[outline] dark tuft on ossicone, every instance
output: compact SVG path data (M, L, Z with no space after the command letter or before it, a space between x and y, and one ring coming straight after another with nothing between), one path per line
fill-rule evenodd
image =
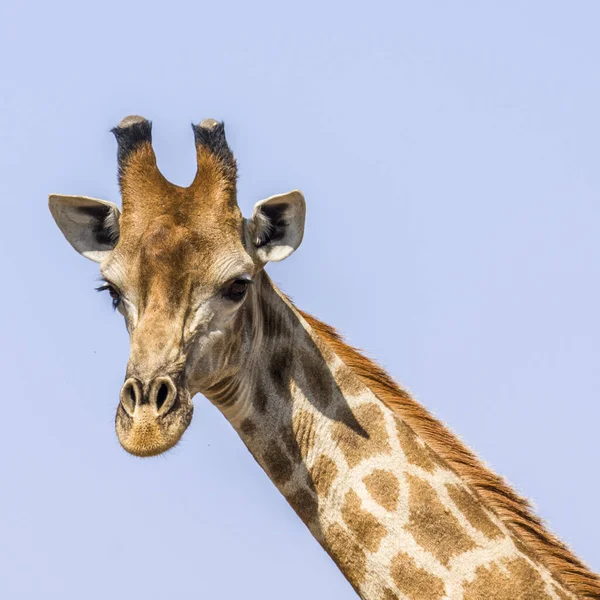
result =
M228 178L235 181L237 174L237 168L234 156L226 140L224 123L211 119L206 119L196 125L192 123L196 146L204 148L216 157L221 163Z
M120 167L122 167L130 154L146 143L152 144L152 123L141 116L133 115L124 118L116 127L111 130L117 140L118 146L118 162Z

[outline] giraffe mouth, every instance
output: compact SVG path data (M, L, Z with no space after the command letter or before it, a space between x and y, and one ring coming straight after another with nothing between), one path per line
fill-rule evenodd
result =
M121 445L127 452L136 456L145 457L155 456L163 453L174 447L180 440L191 422L193 414L193 404L188 390L179 388L168 412L163 412L153 404L141 403L132 408L124 406L123 401L118 404L115 422L117 436Z

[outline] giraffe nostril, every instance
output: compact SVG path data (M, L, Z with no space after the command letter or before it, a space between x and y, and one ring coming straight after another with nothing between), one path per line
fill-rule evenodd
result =
M177 395L177 389L171 378L167 376L163 376L156 379L153 383L151 387L149 400L151 405L154 405L158 416L165 416L171 409L174 406Z
M141 402L141 392L139 382L133 378L129 378L125 383L122 388L120 396L122 407L131 417L134 414L136 405Z
M157 392L156 401L157 411L161 409L168 397L169 393L169 388L166 383L162 382L160 385Z

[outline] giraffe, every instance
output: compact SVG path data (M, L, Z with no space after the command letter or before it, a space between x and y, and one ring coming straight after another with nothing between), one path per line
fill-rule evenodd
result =
M333 329L300 310L274 284L265 271L266 263L285 259L302 243L306 201L299 190L258 201L250 219L243 218L236 202L237 164L226 140L223 124L209 118L193 126L198 169L191 185L184 188L168 182L157 168L149 120L135 115L124 118L115 129L122 210L110 202L82 196L50 195L49 208L60 230L79 253L98 264L114 307L123 315L130 338L130 355L114 422L122 448L136 456L156 456L177 444L193 417L192 397L200 392L214 404L237 431L245 445L363 600L514 600L600 598L600 580L531 513L530 506L380 368L344 342Z

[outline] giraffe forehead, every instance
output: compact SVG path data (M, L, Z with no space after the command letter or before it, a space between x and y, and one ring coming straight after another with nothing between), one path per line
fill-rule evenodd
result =
M145 230L140 237L138 245L142 267L151 267L153 262L167 262L173 266L181 266L181 263L189 259L194 254L210 253L212 248L210 242L211 236L192 229L188 226L176 223L171 217L160 217L150 221Z
M225 242L229 239L240 238L243 219L238 207L208 201L204 198L192 197L187 194L175 194L173 198L171 195L162 195L154 202L147 201L134 206L124 205L120 223L121 234L125 239L130 238L147 245L174 245L174 243L192 243L201 239L205 241L220 238Z
M211 219L188 222L169 215L165 215L149 220L137 227L123 227L119 246L120 260L130 265L139 264L140 274L145 277L163 273L170 273L177 276L194 271L197 277L219 278L226 269L237 270L251 269L252 261L243 246L241 224L232 219L217 220Z

